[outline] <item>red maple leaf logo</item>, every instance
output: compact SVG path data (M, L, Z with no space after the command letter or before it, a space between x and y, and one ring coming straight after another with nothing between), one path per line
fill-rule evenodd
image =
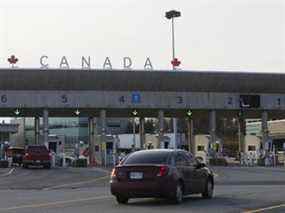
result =
M15 57L15 55L11 55L9 59L8 57L8 62L13 66L14 65L18 62L18 58Z
M181 63L177 58L174 58L171 62L171 64L175 67L179 66Z

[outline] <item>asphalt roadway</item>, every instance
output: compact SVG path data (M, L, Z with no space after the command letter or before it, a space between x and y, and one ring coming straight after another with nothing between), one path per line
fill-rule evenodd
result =
M285 212L285 168L271 168L253 167L249 168L233 167L215 167L214 169L216 176L215 197L210 200L203 199L198 195L186 197L181 205L174 205L165 200L155 199L132 199L128 205L118 205L109 191L109 171L96 168L78 169L80 168L56 169L47 170L41 169L24 169L20 168L12 169L0 169L0 213L4 212L35 213L92 213L111 213L113 212L120 213L181 212L243 212Z

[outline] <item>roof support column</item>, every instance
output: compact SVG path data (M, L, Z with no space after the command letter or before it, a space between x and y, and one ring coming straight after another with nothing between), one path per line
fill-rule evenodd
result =
M49 118L49 113L48 109L44 109L43 112L43 131L44 141L43 141L46 146L48 146L48 142L49 126L48 120Z
M163 110L159 110L158 114L159 128L159 148L164 148L164 139L163 141L164 133L164 112Z
M245 139L246 129L246 125L244 113L243 109L240 113L239 111L238 124L238 135L239 139L238 137L239 143L239 151L240 153L244 153L246 148L245 145Z
M216 141L216 110L210 110L209 117L209 121L210 137L210 146L212 150L214 144Z
M96 118L92 117L89 117L88 122L88 128L89 144L89 164L90 166L94 166L96 165L95 152L95 141L96 133L95 135L96 127Z
M144 149L145 141L145 130L144 126L145 122L145 118L143 117L141 117L139 121L139 128L140 144L140 148L141 150Z
M39 142L40 138L40 119L37 115L34 119L34 124L35 138L35 144L40 144L40 140Z
M193 134L193 119L189 117L190 118L186 118L187 126L187 137L188 147L188 151L193 154L195 154L194 151L195 151L195 147Z
M262 114L262 126L261 124L262 130L262 149L266 152L270 151L268 150L269 146L266 146L267 140L268 142L268 136L269 138L268 133L269 133L268 128L268 113L267 111L263 111Z
M104 109L100 110L100 114L101 128L101 142L100 146L101 154L100 153L101 157L101 165L107 166L107 160L106 143L106 110L102 110Z

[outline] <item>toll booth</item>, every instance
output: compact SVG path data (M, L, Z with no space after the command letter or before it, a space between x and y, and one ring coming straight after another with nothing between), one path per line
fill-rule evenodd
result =
M200 157L204 160L202 161L205 162L207 161L207 153L209 153L210 140L209 135L195 135L194 140L194 153L193 153L195 157Z
M9 145L13 145L11 143L11 135L17 133L19 125L17 124L11 124L1 123L0 126L0 159L2 159L6 157L6 151Z
M252 135L246 135L245 138L245 154L250 155L250 154L254 154L258 159L258 154L260 153L260 149L261 141L259 137Z
M63 135L49 135L48 138L48 143L44 145L48 148L48 150L52 153L54 162L53 161L54 166L65 166L65 148L64 150L65 142L65 136Z
M281 139L281 137L274 139L273 138L273 142L272 144L274 148L277 159L277 164L281 165L285 165L285 138L283 135Z
M48 142L49 143L45 144L48 149L52 152L56 153L54 154L59 154L64 152L65 140L65 136L63 135L49 135L48 138Z
M109 166L114 164L114 153L116 153L119 139L116 139L116 136L110 135L106 135L105 138L104 142L101 142L101 136L99 135L96 140L95 147L95 158L96 164L103 166Z

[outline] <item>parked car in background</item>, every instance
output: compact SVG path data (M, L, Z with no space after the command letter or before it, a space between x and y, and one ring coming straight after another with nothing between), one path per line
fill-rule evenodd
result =
M66 165L67 166L69 167L73 165L76 159L75 158L75 157L69 155L65 155L67 156L64 156Z
M52 157L50 152L49 151L46 146L42 145L29 145L26 149L25 154L23 158L23 166L24 168L28 168L30 166L42 166L45 168L50 169L51 167L51 161Z
M195 159L190 153L183 150L157 149L152 150L145 150L132 153L128 156L117 166L113 170L111 176L111 192L116 198L118 203L127 203L130 198L141 198L150 197L167 198L177 203L181 203L185 195L201 193L204 198L210 198L213 196L214 188L214 177L213 173L205 164L200 161Z
M22 147L9 147L7 151L7 156L8 158L12 158L12 165L16 165L21 166L23 161L23 157L25 153L25 149Z

